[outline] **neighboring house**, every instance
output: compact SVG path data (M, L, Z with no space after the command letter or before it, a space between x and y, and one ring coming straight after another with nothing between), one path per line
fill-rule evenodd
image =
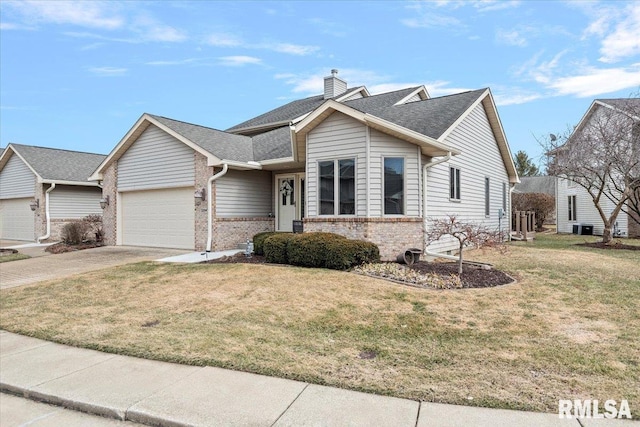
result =
M423 248L425 220L454 212L466 219L509 230L509 218L499 218L499 210L510 211L510 189L518 180L508 144L489 88L431 99L423 85L373 96L364 87L348 88L334 70L325 80L324 94L292 102L223 131L144 113L90 178L102 182L103 196L111 201L104 211L105 238L108 244L157 246L202 250L234 248L260 231L292 231L294 221L302 221L305 231L327 231L375 242L386 260L411 247ZM457 248L452 241L431 244L429 250L448 251Z
M575 225L593 225L593 234L602 235L604 230L604 224L594 204L592 197L583 187L568 179L560 177L557 182L557 196L556 200L557 220L557 232L562 233L572 233ZM625 108L628 102L635 102L637 107L640 108L640 100L627 99L595 99L575 129L571 137L580 142L575 136L589 126L590 121L597 121L600 114L605 114L605 109L614 109ZM621 211L618 215L615 225L612 230L612 236L617 237L640 237L640 225L627 213ZM615 204L604 194L599 202L607 216L613 211ZM636 124L633 132L640 131L640 127Z
M527 193L541 193L551 195L555 200L556 196L556 192L557 178L552 176L533 176L529 177L520 177L520 183L516 184L513 190L513 193L518 193L522 194ZM546 217L545 222L547 224L556 224L556 212L554 208L554 211Z
M96 182L88 182L88 177L104 159L103 155L16 144L10 143L0 155L0 238L14 240L34 241L59 239L61 229L66 223L80 219L90 214L102 214L100 207L101 189Z

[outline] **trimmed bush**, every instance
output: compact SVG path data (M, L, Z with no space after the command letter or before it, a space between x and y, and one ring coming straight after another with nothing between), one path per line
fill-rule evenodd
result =
M291 233L276 233L266 238L263 242L263 248L266 261L270 263L286 264L289 263L288 258L288 243L297 236ZM255 241L254 243L254 249L255 247Z
M78 221L74 221L64 225L61 232L61 236L64 243L72 245L76 245L81 243L86 240L89 229L90 228L86 222Z
M319 232L305 233L297 235L296 238L290 241L288 250L289 264L309 267L325 267L327 259L327 245L331 242L348 240L343 236L333 233Z
M317 232L313 233L293 234L273 234L264 240L264 251L267 262L282 263L306 267L327 268L339 270L345 270L364 263L378 262L380 258L378 247L373 243L357 240L349 240L343 236L332 233Z
M257 234L253 236L254 251L255 255L265 256L264 249L264 241L269 237L278 234L283 234L282 232L278 232L272 231L274 232L262 232Z

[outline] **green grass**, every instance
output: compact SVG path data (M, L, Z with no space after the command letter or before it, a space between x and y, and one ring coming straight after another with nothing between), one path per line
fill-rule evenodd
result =
M354 274L324 270L256 265L178 265L138 263L38 285L0 291L0 328L58 342L117 353L195 365L210 365L407 398L468 405L557 412L557 399L628 399L633 414L640 410L640 283L637 272L640 252L591 249L572 245L585 236L540 235L535 242L513 244L505 256L493 251L470 251L466 259L489 262L517 277L518 283L495 288L439 291L413 288Z
M26 254L16 253L15 254L5 255L0 256L0 263L15 261L25 259L32 258Z

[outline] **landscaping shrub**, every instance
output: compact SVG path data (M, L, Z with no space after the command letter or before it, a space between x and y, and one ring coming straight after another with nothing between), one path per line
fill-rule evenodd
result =
M315 232L300 234L277 234L269 236L264 241L264 251L267 262L286 263L299 266L345 270L357 265L368 262L378 262L380 258L378 248L374 243L356 240L349 240L343 236L332 233Z
M82 221L74 221L64 225L61 232L61 237L64 243L72 245L76 245L81 243L86 240L89 227L87 223Z
M265 256L264 249L264 241L269 237L278 234L284 234L281 232L277 232L262 232L257 234L253 236L254 254L256 255Z
M298 234L296 238L290 241L288 250L289 264L310 267L316 267L320 268L326 266L327 256L327 245L331 242L348 240L343 236L333 233L319 232Z
M295 238L296 235L289 233L276 233L264 239L263 248L266 261L272 263L285 264L289 263L288 258L288 253L287 249L289 241Z

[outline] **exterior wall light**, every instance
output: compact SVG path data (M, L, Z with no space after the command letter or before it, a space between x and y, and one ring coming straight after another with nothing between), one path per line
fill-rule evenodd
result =
M35 211L38 207L39 209L39 199L33 199L35 200L31 201L30 206L31 211Z
M103 210L104 209L109 205L109 197L108 195L105 197L100 199L100 206Z
M206 199L206 192L205 188L203 188L201 189L195 190L194 194L194 198L196 199L200 199L201 201L205 201Z

